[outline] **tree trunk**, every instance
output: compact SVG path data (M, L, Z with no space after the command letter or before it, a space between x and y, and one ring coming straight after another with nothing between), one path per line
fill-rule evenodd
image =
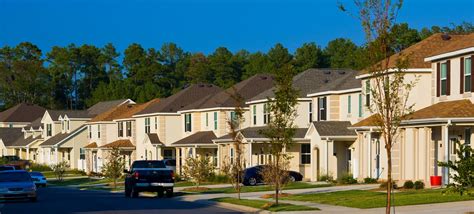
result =
M387 162L388 166L387 175L387 193L386 214L390 214L391 210L391 200L392 182L392 174L391 176L392 171L391 148L391 142L390 142L386 144L387 156Z
M281 178L280 179L280 174L281 173L276 173L276 178L277 176L276 180L275 197L275 202L277 206L279 203L279 193ZM279 165L279 161L280 157L278 153L276 156L276 169L273 170L276 170L278 172L280 171Z

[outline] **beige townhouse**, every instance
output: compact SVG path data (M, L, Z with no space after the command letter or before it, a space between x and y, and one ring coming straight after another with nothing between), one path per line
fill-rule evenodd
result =
M113 107L131 102L129 99L117 100L100 102L85 110L47 110L44 114L41 120L43 133L41 135L42 140L38 144L35 155L39 163L50 165L64 161L68 162L71 168L78 169L82 169L83 164L84 150L80 149L88 144L87 135L87 127L85 123L95 116L108 110Z
M177 155L175 149L171 144L183 138L182 134L185 126L182 122L181 116L178 112L186 106L203 99L210 95L220 92L223 89L211 84L198 83L187 86L180 91L174 94L148 106L144 109L133 116L136 122L136 159L145 160L175 159Z
M317 114L318 105L313 105L313 98L306 95L317 93L324 89L334 85L349 85L343 90L357 88L357 82L354 86L350 84L344 83L351 74L353 78L355 71L347 70L323 69L309 69L293 77L293 87L299 90L299 94L298 103L296 107L297 115L295 119L295 123L297 127L294 138L295 144L289 148L285 148L285 151L292 156L290 163L290 169L302 173L305 180L316 180L316 162L318 155L312 148L312 141L313 131L307 128L313 126L314 121L323 120L328 120L329 112L330 105L326 104L319 106L324 115ZM242 138L244 145L244 160L246 167L267 164L272 158L268 151L266 142L270 140L260 133L271 120L271 113L268 109L268 100L274 97L274 88L271 88L258 95L247 100L246 104L249 105L249 127L244 127L239 131L238 136ZM213 141L219 146L220 164L226 164L225 161L233 161L235 154L232 144L233 139L229 135L225 135Z
M22 131L26 129L30 130L32 125L36 127L45 111L45 109L39 106L23 103L21 103L0 113L0 129L4 130L0 136L0 155L15 155L21 158L26 158L28 151L21 146L32 141L37 137L37 133L34 129L17 138L18 139L13 139L12 136L17 136L18 130L22 130ZM15 128L10 130L9 128Z
M88 143L85 147L81 148L85 153L83 161L83 169L88 173L92 172L101 173L103 165L107 159L107 156L110 150L114 148L118 148L123 156L127 168L136 158L136 140L137 136L136 127L136 121L132 116L136 113L143 110L150 105L159 102L159 99L155 99L146 103L138 104L131 102L113 108L103 113L96 116L86 123L88 131Z
M470 138L469 123L465 124L464 120L472 116L470 102L470 71L472 70L471 59L473 44L473 34L467 35L456 35L436 34L404 50L400 53L389 57L393 66L399 56L409 56L409 68L405 70L405 80L410 81L418 78L417 84L410 93L408 104L413 105L415 112L407 117L403 122L393 148L392 164L393 168L392 177L401 183L406 180L422 180L429 186L430 176L443 175L446 184L448 171L437 166L437 161L443 161L453 158L454 143L459 141L469 144ZM379 178L386 179L386 155L383 139L380 135L377 124L377 115L372 115L352 126L358 134L357 155L360 160L357 176L360 180L365 177ZM364 74L357 77L362 80L365 100L365 106L370 104L370 75ZM454 118L462 120L453 123Z
M177 170L181 173L181 169L185 162L187 157L208 156L218 169L220 165L219 157L225 158L229 154L224 152L223 148L212 142L219 137L229 134L230 130L229 121L235 120L236 116L236 108L240 107L243 111L243 121L238 125L242 128L250 126L250 112L245 100L249 99L273 87L274 80L272 76L267 74L258 74L240 82L225 90L215 94L211 94L203 99L184 107L179 113L181 114L181 122L184 126L182 133L182 138L172 144L177 149Z
M39 145L42 141L42 133L43 131L41 122L41 118L38 118L29 125L22 128L23 136L19 138L15 141L11 147L14 149L14 154L18 156L19 158L28 160L37 161L38 156L37 155L37 150Z
M306 147L304 152L309 154L307 159L300 159L300 164L305 164L306 168L305 173L310 180L316 180L323 175L329 175L335 178L351 174L353 175L357 173L358 158L355 157L356 151L355 146L357 137L355 131L347 129L353 124L357 122L363 118L361 81L356 78L358 71L345 69L335 70L327 69L320 73L319 82L310 91L307 96L312 99L313 106L311 122L305 137L310 140L309 144L301 145Z

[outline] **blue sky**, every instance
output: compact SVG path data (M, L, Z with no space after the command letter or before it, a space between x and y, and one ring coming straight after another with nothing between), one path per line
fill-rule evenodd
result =
M132 42L141 43L146 48L154 47L158 48L165 42L174 42L187 51L210 53L217 47L224 46L233 51L244 49L251 51L266 51L278 41L293 51L304 42L314 42L323 47L332 39L340 37L349 38L359 44L364 41L362 30L358 21L337 9L337 0L199 0L158 0L154 1L136 0L123 1L115 0L62 0L58 1L26 0L0 0L0 46L8 45L13 46L23 41L33 42L46 52L54 45L64 46L70 43L81 44L93 44L99 46L112 42L121 52ZM399 22L408 22L411 27L418 28L435 25L444 26L465 21L474 22L474 0L406 0L398 19ZM345 4L352 4L352 0L339 0Z

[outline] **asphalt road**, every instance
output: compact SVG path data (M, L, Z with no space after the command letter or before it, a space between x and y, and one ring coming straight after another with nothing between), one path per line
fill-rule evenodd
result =
M105 213L109 214L114 213L130 213L134 214L143 213L192 213L196 214L201 213L238 213L235 211L202 203L182 201L180 197L164 198L148 197L144 196L137 198L125 198L123 194L119 194L95 191L83 191L74 189L60 188L54 188L48 187L38 189L38 202L20 201L0 202L0 214L34 214L43 213L47 214L84 213Z

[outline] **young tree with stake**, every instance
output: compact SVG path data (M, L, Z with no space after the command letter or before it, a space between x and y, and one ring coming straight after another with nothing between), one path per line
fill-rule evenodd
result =
M384 141L387 158L387 182L386 213L389 214L391 211L392 199L391 195L392 189L392 148L396 141L397 136L402 119L411 112L413 105L407 104L409 93L416 83L416 80L408 82L405 78L405 71L409 65L409 55L400 54L394 61L390 59L391 51L395 43L395 38L390 34L391 30L395 24L396 16L402 5L403 0L390 1L392 0L353 0L358 10L358 15L355 16L361 21L365 34L367 45L367 59L370 65L366 70L369 75L368 79L369 83L364 85L369 87L371 99L367 105L371 113L375 115L376 119L376 124ZM343 5L339 5L342 11L346 11Z

